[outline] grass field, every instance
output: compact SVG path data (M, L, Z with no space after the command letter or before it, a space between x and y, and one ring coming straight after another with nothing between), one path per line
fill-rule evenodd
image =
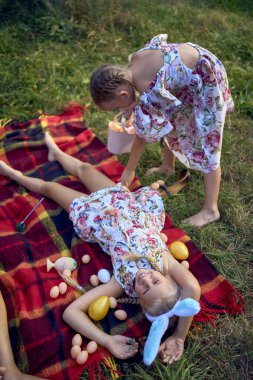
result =
M166 209L175 224L182 227L220 271L246 299L245 314L234 318L226 316L221 318L216 329L204 324L201 329L193 332L188 340L185 357L176 364L166 367L158 361L150 368L145 368L140 365L135 367L136 375L129 374L128 379L213 380L245 380L253 378L253 334L252 317L253 313L252 212L253 162L252 158L253 138L253 2L249 0L205 0L179 1L113 0L17 1L0 0L0 72L1 78L0 105L0 119L25 119L33 117L41 110L49 114L57 113L70 101L89 106L90 112L85 115L90 128L105 142L107 133L106 126L112 115L101 112L90 102L88 87L90 74L98 66L104 63L126 63L128 54L137 50L153 36L160 33L168 33L170 42L194 42L210 50L219 57L226 67L235 104L235 111L227 120L224 132L223 151L221 164L223 173L219 201L221 220L202 229L181 226L181 220L198 211L203 198L202 174L193 171L191 185L178 195L165 201ZM137 173L143 184L148 184L158 177L148 178L144 175L147 168L157 163L157 156L161 157L160 146L148 145ZM127 156L122 154L120 161L126 164ZM177 163L177 169L182 167Z

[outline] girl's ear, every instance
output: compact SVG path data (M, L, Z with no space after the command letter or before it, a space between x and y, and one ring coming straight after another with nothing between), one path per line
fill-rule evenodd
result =
M121 89L123 88L119 89L121 88L118 89L117 88L115 92L116 96L124 97L122 98L128 97L130 96L129 92L126 90Z

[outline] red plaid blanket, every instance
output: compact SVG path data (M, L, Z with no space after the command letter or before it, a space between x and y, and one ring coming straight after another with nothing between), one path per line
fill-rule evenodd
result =
M64 323L62 316L64 308L80 294L69 286L67 293L55 299L50 298L49 293L52 286L59 284L62 280L54 269L47 273L46 268L46 259L50 258L53 262L61 256L71 256L77 260L78 268L72 275L87 291L90 287L89 277L103 267L111 270L110 259L97 244L88 244L80 240L75 234L67 213L50 200L46 198L26 221L26 228L24 232L17 232L16 224L24 219L41 197L38 193L30 192L3 176L0 176L0 211L1 235L0 258L0 288L7 306L10 335L15 358L21 370L52 380L62 380L77 379L86 367L89 371L89 377L94 378L96 372L101 374L99 364L102 359L108 366L112 364L109 353L101 348L95 353L90 355L88 361L80 367L70 356L71 341L75 332ZM66 174L59 164L47 161L47 149L43 142L43 130L46 126L52 133L56 142L62 150L84 161L89 162L115 181L119 178L123 168L114 156L108 153L105 145L96 137L92 131L84 127L82 111L79 106L70 106L61 115L44 117L23 122L12 122L0 127L0 159L28 175L48 180L54 180L80 191L86 190L77 179ZM190 252L189 262L192 272L198 279L202 287L201 312L195 317L195 321L212 321L221 313L228 313L234 315L242 312L244 302L241 296L216 270L210 262L183 231L175 227L167 215L164 231L168 237L168 243L178 240L185 242ZM109 333L117 333L133 337L141 337L146 335L150 323L143 316L138 305L124 305L117 306L126 310L129 318L123 322L116 320L111 310L100 326ZM81 264L81 258L86 252L92 257L91 262L87 265ZM136 179L131 188L137 188L140 184ZM84 341L83 347L88 343Z

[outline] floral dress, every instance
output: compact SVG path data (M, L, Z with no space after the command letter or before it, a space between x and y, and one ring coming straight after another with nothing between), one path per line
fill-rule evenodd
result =
M165 217L163 202L157 191L152 190L150 187L144 187L134 192L130 192L125 186L118 184L113 187L103 189L89 195L85 195L72 201L69 212L69 218L73 223L75 231L80 238L90 243L97 242L105 252L111 256L114 274L116 279L128 295L132 297L137 297L134 288L134 280L137 271L142 268L151 269L150 258L154 261L162 271L162 251L168 251L167 245L160 239L160 231L163 229ZM124 260L124 256L134 253L140 254L144 257L137 261Z
M134 107L134 126L137 134L147 142L155 142L163 138L175 156L187 167L207 173L213 171L219 166L221 150L223 129L226 112L233 111L233 103L224 66L213 54L199 46L189 43L199 51L199 59L194 69L188 68L182 61L178 49L180 44L167 44L167 34L162 34L153 38L142 50L159 49L163 51L164 64L159 71L147 90L140 97L139 104Z

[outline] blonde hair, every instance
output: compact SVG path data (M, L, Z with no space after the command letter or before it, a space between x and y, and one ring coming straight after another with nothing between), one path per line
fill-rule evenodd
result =
M142 307L143 311L149 314L154 316L159 315L173 308L176 303L180 297L181 293L180 289L177 283L167 274L160 270L159 266L157 264L154 259L151 255L147 255L146 257L153 268L157 271L161 273L167 278L169 287L168 288L168 293L160 298L156 298L155 300L145 301L140 299L140 304ZM137 261L143 258L143 256L139 254L132 253L124 256L124 260Z
M173 308L176 303L180 297L181 292L179 287L173 279L166 276L166 277L170 282L168 290L168 294L165 296L151 300L149 302L141 300L140 298L140 303L144 312L146 312L151 315L154 316L162 314Z

